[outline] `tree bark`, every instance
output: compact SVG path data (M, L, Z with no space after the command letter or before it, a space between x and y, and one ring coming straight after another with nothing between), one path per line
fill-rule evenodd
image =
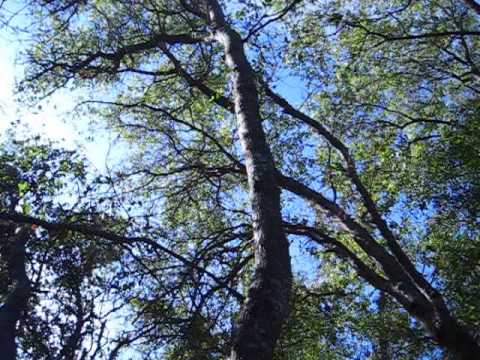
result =
M309 236L313 240L322 245L330 245L338 256L350 262L360 276L376 288L391 296L406 309L410 315L418 320L437 343L448 353L460 360L470 360L477 359L480 352L480 346L469 332L455 317L444 304L443 299L431 299L416 288L414 283L405 276L401 274L397 281L381 276L373 269L359 259L346 247L335 239L314 229L304 225L290 225L288 229L290 233ZM394 263L390 263L393 272L401 273L403 269Z
M26 245L29 235L29 231L27 227L21 227L16 234L9 236L8 231L4 232L4 242L1 254L7 264L8 269L9 279L13 285L13 290L8 294L4 304L0 308L0 348L1 358L5 360L16 360L16 326L26 308L31 291L31 285L26 273Z
M284 99L277 95L267 87L265 92L287 113L313 127L335 147L339 150L350 168L346 170L362 197L366 206L374 220L392 253L390 253L376 242L372 235L352 218L341 208L308 187L288 177L279 175L279 181L283 188L319 205L330 213L332 217L337 218L354 237L359 246L371 257L375 259L388 277L388 282L393 285L387 293L394 297L412 316L419 320L440 346L453 355L458 359L467 360L478 358L480 347L472 335L458 321L450 311L445 303L443 296L416 270L414 265L403 251L386 223L381 217L374 203L357 174L347 148L341 141L326 130L323 126L307 115L297 110ZM380 290L385 291L390 288L370 275L376 271L368 272L357 267L359 274Z
M227 63L232 72L234 104L240 139L245 156L246 167L253 221L255 252L255 274L246 299L237 322L232 344L231 360L272 360L275 345L280 335L281 328L289 312L289 301L292 279L288 242L282 224L280 198L280 191L276 179L276 173L272 156L261 123L258 94L254 73L246 57L241 36L229 26L224 17L222 9L217 1L208 0L209 20L213 26L215 39L224 46Z
M465 1L468 5L469 6L474 10L480 15L480 4L478 3L474 0L465 0Z
M429 310L415 307L413 303L411 308L407 310L420 321L438 344L457 360L475 360L479 358L480 352L480 346L466 328L460 324L456 318L447 310L442 310L437 308L432 304Z

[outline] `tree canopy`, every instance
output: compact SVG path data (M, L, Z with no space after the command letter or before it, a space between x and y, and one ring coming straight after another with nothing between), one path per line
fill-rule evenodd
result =
M107 172L101 174L76 151L67 151L38 139L8 140L0 153L1 220L0 271L0 347L10 359L227 359L231 360L350 359L476 359L480 353L479 335L480 316L480 145L479 105L480 84L480 4L474 1L434 0L345 1L279 0L266 1L168 0L39 0L24 2L27 44L21 55L25 71L16 88L20 103L28 107L60 90L76 93L79 113L91 119L92 132L101 127L120 139L122 151L111 157Z

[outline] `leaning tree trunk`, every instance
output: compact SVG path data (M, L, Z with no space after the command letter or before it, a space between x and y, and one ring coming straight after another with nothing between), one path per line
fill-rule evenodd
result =
M407 308L408 311L420 321L438 344L455 359L462 360L476 360L480 358L480 346L469 332L446 308L436 306L431 303L429 309L419 308Z
M234 104L240 139L245 156L246 167L252 211L255 252L255 274L235 328L231 356L231 360L267 360L272 359L274 347L280 335L280 331L289 311L289 298L291 289L292 277L288 242L282 224L280 198L280 191L276 181L274 162L261 124L259 102L254 72L246 57L243 46L243 42L238 33L231 28L225 20L222 9L216 0L208 0L209 20L215 29L215 38L225 49L226 61L232 72L233 82Z
M29 236L29 232L28 228L21 228L16 234L9 236L6 231L3 241L1 254L8 268L9 279L13 285L13 289L8 294L4 303L0 308L0 349L1 359L6 360L16 360L16 327L18 322L27 306L27 304L31 291L31 285L26 273L26 243Z
M477 360L480 356L480 347L473 337L469 334L470 333L453 318L453 321L449 321L443 324L436 333L436 340L452 353L456 359L463 360Z

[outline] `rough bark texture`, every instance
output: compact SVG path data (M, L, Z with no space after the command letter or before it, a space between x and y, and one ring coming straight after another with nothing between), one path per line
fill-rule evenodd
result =
M209 19L215 29L215 38L224 46L227 63L232 71L235 110L239 134L245 157L253 219L256 269L254 277L235 329L231 356L231 360L265 360L272 359L274 347L280 335L282 325L288 314L290 293L292 278L288 242L282 225L280 199L280 191L276 181L274 162L261 123L257 87L254 74L245 54L242 40L237 32L230 28L224 18L222 10L217 1L208 1Z
M26 244L29 234L29 229L25 227L20 229L16 234L11 234L11 230L2 231L3 235L3 241L1 255L6 263L8 268L9 279L12 284L12 289L6 298L5 302L0 308L0 347L1 359L8 360L12 360L16 359L16 345L15 341L16 335L16 326L26 307L31 291L30 282L26 273Z

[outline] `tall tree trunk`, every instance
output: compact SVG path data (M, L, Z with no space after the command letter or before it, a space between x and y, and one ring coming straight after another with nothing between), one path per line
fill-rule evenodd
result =
M289 301L292 279L288 242L282 224L280 198L280 190L277 184L273 159L261 123L258 94L254 73L246 57L241 36L229 26L224 17L222 9L216 0L208 0L209 19L215 29L215 38L224 46L227 64L232 69L234 104L240 139L244 151L252 210L255 250L255 274L235 329L231 356L231 360L272 360L274 348L280 334L281 328L289 312Z
M16 234L9 235L12 231L6 231L4 236L1 254L7 264L9 277L10 282L13 284L13 290L8 294L4 303L0 308L0 351L2 360L16 360L16 327L18 322L27 306L28 301L31 291L31 285L26 273L26 243L29 236L29 232L28 228L24 227L19 229Z
M465 0L466 3L474 10L480 15L480 3L474 0Z
M461 360L474 360L479 359L480 353L480 347L474 338L464 326L460 324L456 318L446 309L439 309L432 305L428 311L419 308L407 309L414 316L423 324L426 329L440 346L456 359Z

